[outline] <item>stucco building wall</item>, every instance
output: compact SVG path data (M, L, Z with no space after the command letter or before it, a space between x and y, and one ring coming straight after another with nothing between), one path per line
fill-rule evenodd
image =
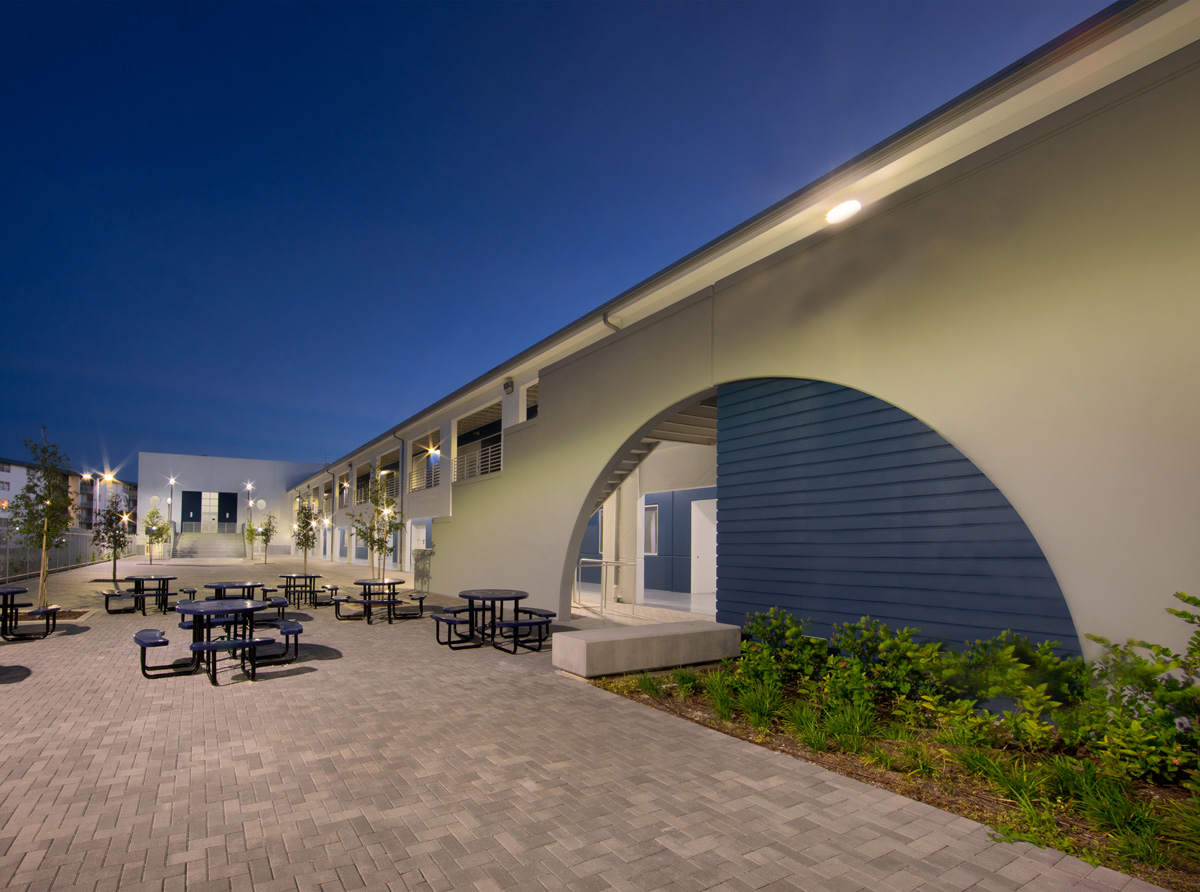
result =
M1194 395L1200 364L1195 338L1200 328L1200 238L1199 117L1180 110L1200 108L1200 52L1193 46L1016 134L868 209L853 225L789 248L540 373L538 418L506 433L504 474L454 489L453 516L435 524L434 589L446 592L481 585L527 588L537 604L566 609L575 556L605 472L637 431L720 382L775 376L825 380L856 388L900 407L930 425L973 461L1008 498L1034 533L1059 581L1079 631L1170 640L1182 634L1163 610L1171 592L1200 583L1200 476L1194 472L1200 422Z

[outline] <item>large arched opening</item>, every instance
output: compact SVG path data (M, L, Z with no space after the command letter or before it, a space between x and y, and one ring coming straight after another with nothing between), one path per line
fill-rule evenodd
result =
M842 384L801 379L763 378L726 383L666 409L633 434L613 456L576 521L584 542L572 568L577 604L659 620L678 618L680 611L740 625L747 615L779 606L806 621L811 634L828 635L834 624L868 616L955 645L1010 629L1034 640L1055 640L1071 653L1080 651L1075 625L1051 567L1016 509L970 459L924 422L886 401ZM703 545L711 537L711 556Z

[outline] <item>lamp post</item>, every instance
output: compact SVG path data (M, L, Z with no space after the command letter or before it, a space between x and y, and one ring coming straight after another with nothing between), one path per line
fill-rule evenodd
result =
M253 523L252 516L254 503L252 495L253 485L252 481L245 484L248 495L248 513L247 528L253 528ZM252 540L248 540L249 554L249 558L253 560L253 544Z
M172 476L169 477L170 493L167 502L168 509L167 514L167 518L168 526L173 528L173 494L174 486L177 480Z

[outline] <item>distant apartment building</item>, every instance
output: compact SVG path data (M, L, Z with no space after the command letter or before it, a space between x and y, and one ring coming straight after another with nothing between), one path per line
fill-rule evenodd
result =
M91 530L101 514L113 499L120 497L130 506L130 523L136 524L137 485L117 479L113 474L70 471L66 476L72 514L72 528L79 530ZM12 503L28 482L30 467L28 463L7 459L0 459L0 525L7 526L12 515Z

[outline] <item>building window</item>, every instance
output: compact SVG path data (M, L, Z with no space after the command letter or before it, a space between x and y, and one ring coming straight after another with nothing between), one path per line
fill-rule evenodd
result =
M0 491L10 491L10 485L9 481L0 481Z
M0 463L0 473L7 473L11 472L11 465L7 463Z
M9 508L9 500L5 499L0 499L0 511L7 511Z
M653 556L658 554L658 505L646 505L644 515L644 555Z

